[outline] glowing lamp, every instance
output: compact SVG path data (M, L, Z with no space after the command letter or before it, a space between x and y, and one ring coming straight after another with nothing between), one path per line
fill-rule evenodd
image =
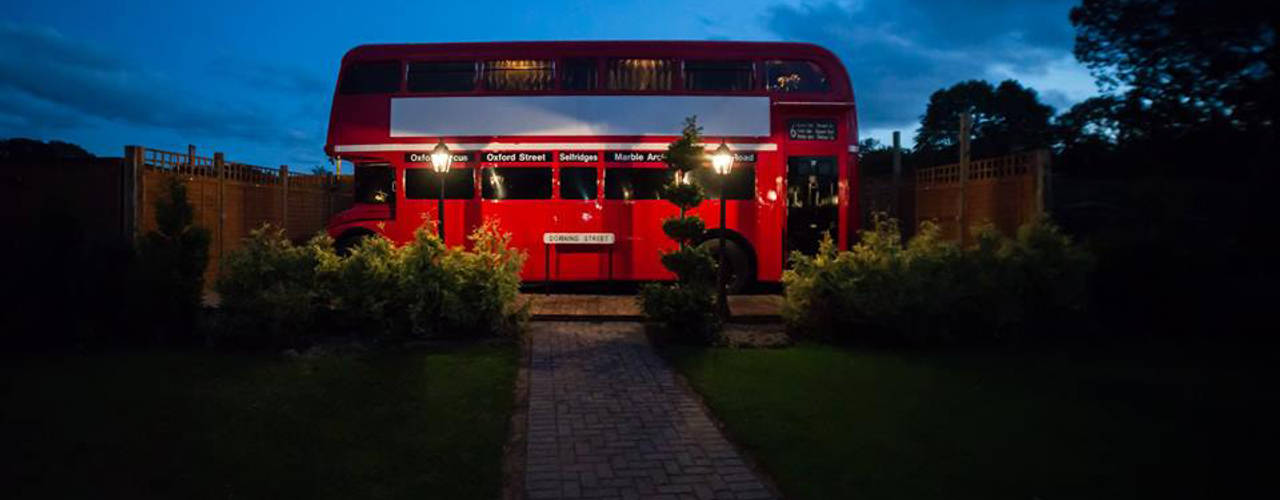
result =
M442 139L441 139L432 151L430 156L433 170L437 173L447 173L450 169L452 158L451 152Z
M731 171L734 159L732 151L722 139L721 145L712 153L712 165L715 172L721 175L728 175Z

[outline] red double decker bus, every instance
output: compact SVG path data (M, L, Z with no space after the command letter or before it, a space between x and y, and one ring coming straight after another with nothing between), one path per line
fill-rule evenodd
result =
M444 229L449 245L465 244L465 236L483 221L496 217L515 245L530 253L522 279L568 281L671 279L658 256L675 245L661 230L662 220L677 214L677 207L658 198L661 186L674 180L664 164L666 145L679 135L684 118L696 115L709 150L725 141L736 156L732 173L721 180L708 168L690 176L707 190L709 197L694 213L718 229L721 192L726 200L726 254L733 289L754 281L778 282L791 250L813 252L826 232L844 249L856 229L856 116L850 83L844 67L831 52L809 43L709 42L549 42L374 45L356 47L345 55L333 101L326 153L355 165L355 205L332 218L328 230L341 247L376 233L404 243L420 225L436 221L438 197L445 197ZM442 140L453 154L452 168L443 178L432 170L429 152ZM703 244L717 247L718 230L710 229Z

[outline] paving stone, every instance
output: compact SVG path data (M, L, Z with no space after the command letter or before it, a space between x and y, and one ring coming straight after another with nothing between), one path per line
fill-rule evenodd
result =
M743 495L771 497L766 487L748 467L690 393L675 382L674 374L655 353L637 323L534 322L531 328L531 355L529 375L529 421L527 441L526 491L530 498L716 498Z

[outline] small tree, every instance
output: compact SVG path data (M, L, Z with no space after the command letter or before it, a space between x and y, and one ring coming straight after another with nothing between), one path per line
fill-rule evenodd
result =
M662 197L680 208L680 215L663 221L663 232L678 243L677 250L661 254L661 264L677 276L676 284L649 284L642 288L640 298L643 310L650 321L662 325L663 335L675 341L703 344L715 342L721 326L713 308L716 276L716 264L709 251L692 245L705 233L705 224L699 217L687 215L688 210L696 207L705 199L705 193L699 185L690 182L690 172L696 168L704 168L706 157L702 143L701 128L696 124L696 116L686 118L681 137L668 145L666 161L672 176L672 182L662 190Z
M194 225L194 208L189 202L185 184L174 176L166 183L164 194L155 201L157 229L145 233L137 242L138 260L138 284L140 303L136 312L152 330L156 341L172 341L194 334L195 320L202 303L203 277L206 268L211 237L208 229Z

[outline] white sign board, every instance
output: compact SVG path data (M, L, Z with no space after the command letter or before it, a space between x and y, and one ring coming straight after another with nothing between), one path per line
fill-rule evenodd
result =
M597 136L674 135L679 133L682 117L696 115L707 136L745 136L766 137L770 135L770 98L766 96L503 96L469 97L412 97L391 99L389 133L392 137L522 136Z
M544 233L543 238L544 244L578 244L601 245L610 245L615 243L615 235L612 233Z

